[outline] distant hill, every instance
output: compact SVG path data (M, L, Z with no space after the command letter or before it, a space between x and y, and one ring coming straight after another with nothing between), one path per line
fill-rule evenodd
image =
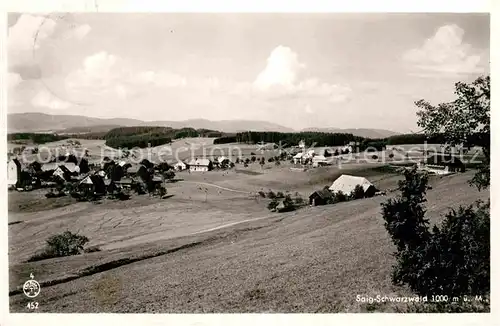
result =
M85 128L104 125L113 126L107 130L109 130L117 126L126 126L137 125L143 122L139 120L122 118L104 119L74 115L52 115L41 113L34 113L22 113L8 114L7 121L7 128L9 133L20 132L60 131L69 129L70 128Z
M96 126L82 127L73 127L62 130L57 130L58 134L75 134L92 133L96 133L107 132L115 128L118 128L122 126L120 125L94 125Z
M350 133L356 136L375 139L376 138L384 138L400 134L400 133L388 130L383 129L353 128L344 129L338 128L308 128L301 131L325 132L332 133Z
M104 132L120 126L152 126L171 127L175 129L180 129L186 127L197 129L202 129L217 130L222 132L255 131L267 131L292 132L295 130L280 125L264 121L242 120L231 120L213 121L202 119L194 119L182 121L145 121L134 119L117 118L107 119L73 115L52 115L41 113L17 113L8 115L8 133L23 132L30 132L55 131L65 133Z
M203 119L191 119L183 121L144 121L136 119L118 118L104 119L92 117L73 115L54 115L32 112L34 113L20 113L8 114L8 133L25 132L46 132L71 133L98 133L105 132L118 127L143 126L149 126L170 127L176 129L187 128L215 130L227 133L250 131L297 132L294 129L270 122L254 120L226 120L214 121ZM379 129L355 129L325 128L309 128L301 131L310 131L336 133L352 133L353 135L368 138L383 138L398 135L399 133L387 130Z
M140 125L157 126L166 126L178 129L188 127L196 129L205 129L216 130L224 132L258 131L292 132L295 130L271 122L251 120L226 120L214 121L203 119L190 119L183 121L145 121Z

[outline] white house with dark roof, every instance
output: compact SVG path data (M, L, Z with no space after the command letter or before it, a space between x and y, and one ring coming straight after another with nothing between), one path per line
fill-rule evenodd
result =
M174 165L174 169L178 171L182 171L187 169L187 165L183 161L179 161Z
M7 174L7 182L8 186L15 186L17 182L20 178L20 175L22 171L22 166L19 160L15 158L11 160L10 160L7 165L8 169Z
M313 167L317 167L326 165L329 163L324 155L317 155L313 157L312 160Z
M209 159L205 158L194 158L188 163L190 171L195 172L206 172L212 170L213 166L213 164Z

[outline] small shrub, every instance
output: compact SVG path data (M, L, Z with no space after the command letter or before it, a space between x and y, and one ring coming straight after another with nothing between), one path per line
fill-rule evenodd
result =
M69 231L66 231L61 234L55 235L46 240L46 245L42 252L36 254L29 258L29 262L52 258L58 257L62 257L81 254L84 250L84 245L90 240L86 237Z
M287 212L295 210L295 208L296 208L292 199L290 195L286 195L283 201L284 207L284 208L279 211L283 212Z
M251 152L250 155L254 156L257 155L253 152Z
M334 194L334 200L336 203L339 202L344 202L348 200L348 198L343 192L339 191Z
M353 190L351 194L351 198L356 199L360 199L365 197L365 195L363 187L360 185L356 185L355 189Z
M279 204L278 200L275 198L273 198L271 202L270 201L267 207L269 210L275 210L276 208Z
M281 164L280 161L276 160L278 161L275 161L275 165L278 166L282 165Z
M303 198L299 196L296 196L294 199L294 201L296 205L301 205L305 203L303 202L305 202Z
M266 195L263 191L259 191L258 194L261 196L259 197L265 198L266 196Z
M255 162L256 161L256 157L254 156L252 156L251 159L252 162Z
M273 199L277 198L276 194L272 191L270 190L267 194L267 198L272 199Z
M275 161L274 157L272 157L268 159L268 163L269 161L270 163Z
M282 199L280 198L285 198L285 194L284 196L283 192L279 191L276 193L276 198Z
M175 177L176 176L174 171L172 170L167 170L167 171L163 173L163 175L165 178L165 179L170 181L174 179Z

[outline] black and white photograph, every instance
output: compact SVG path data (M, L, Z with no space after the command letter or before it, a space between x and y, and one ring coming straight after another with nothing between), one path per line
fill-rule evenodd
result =
M490 13L368 13L354 12L257 12L253 13L223 12L7 12L6 141L6 207L8 226L8 302L10 313L185 313L356 313L490 313Z

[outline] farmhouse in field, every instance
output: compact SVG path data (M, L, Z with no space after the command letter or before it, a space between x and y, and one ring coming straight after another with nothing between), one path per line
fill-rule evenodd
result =
M174 169L177 171L182 171L187 169L188 168L187 164L182 161L178 161L174 166Z
M315 167L324 166L328 164L328 162L325 156L323 155L317 155L312 158L312 163L314 168Z
M126 173L125 174L131 177L136 177L134 176L141 177L145 177L148 173L147 169L144 165L140 164L132 164L126 169Z
M422 161L417 163L417 167L422 170L425 170L431 173L436 174L443 175L456 172L465 172L465 166L463 162L457 157L449 154L439 153L427 157Z
M302 162L302 159L304 155L304 153L300 152L301 153L297 153L293 158L294 164L298 164Z
M53 175L53 176L58 178L62 180L63 181L70 181L72 176L74 176L78 175L79 167L72 163L66 163L60 165L54 170Z
M103 178L98 175L88 175L78 183L78 189L83 191L90 192L94 194L101 194L101 195L106 193L106 185Z
M200 172L198 171L204 172L209 171L213 169L213 164L209 159L203 158L195 158L197 159L193 159L188 163L190 171L195 172L195 171Z
M313 206L324 205L328 204L332 199L333 198L333 194L327 189L324 189L316 191L309 196L309 204Z
M363 177L348 175L344 174L337 178L329 188L332 193L342 192L346 196L350 195L354 190L357 185L359 185L363 187L365 197L370 197L374 196L377 191L374 185L365 178Z

